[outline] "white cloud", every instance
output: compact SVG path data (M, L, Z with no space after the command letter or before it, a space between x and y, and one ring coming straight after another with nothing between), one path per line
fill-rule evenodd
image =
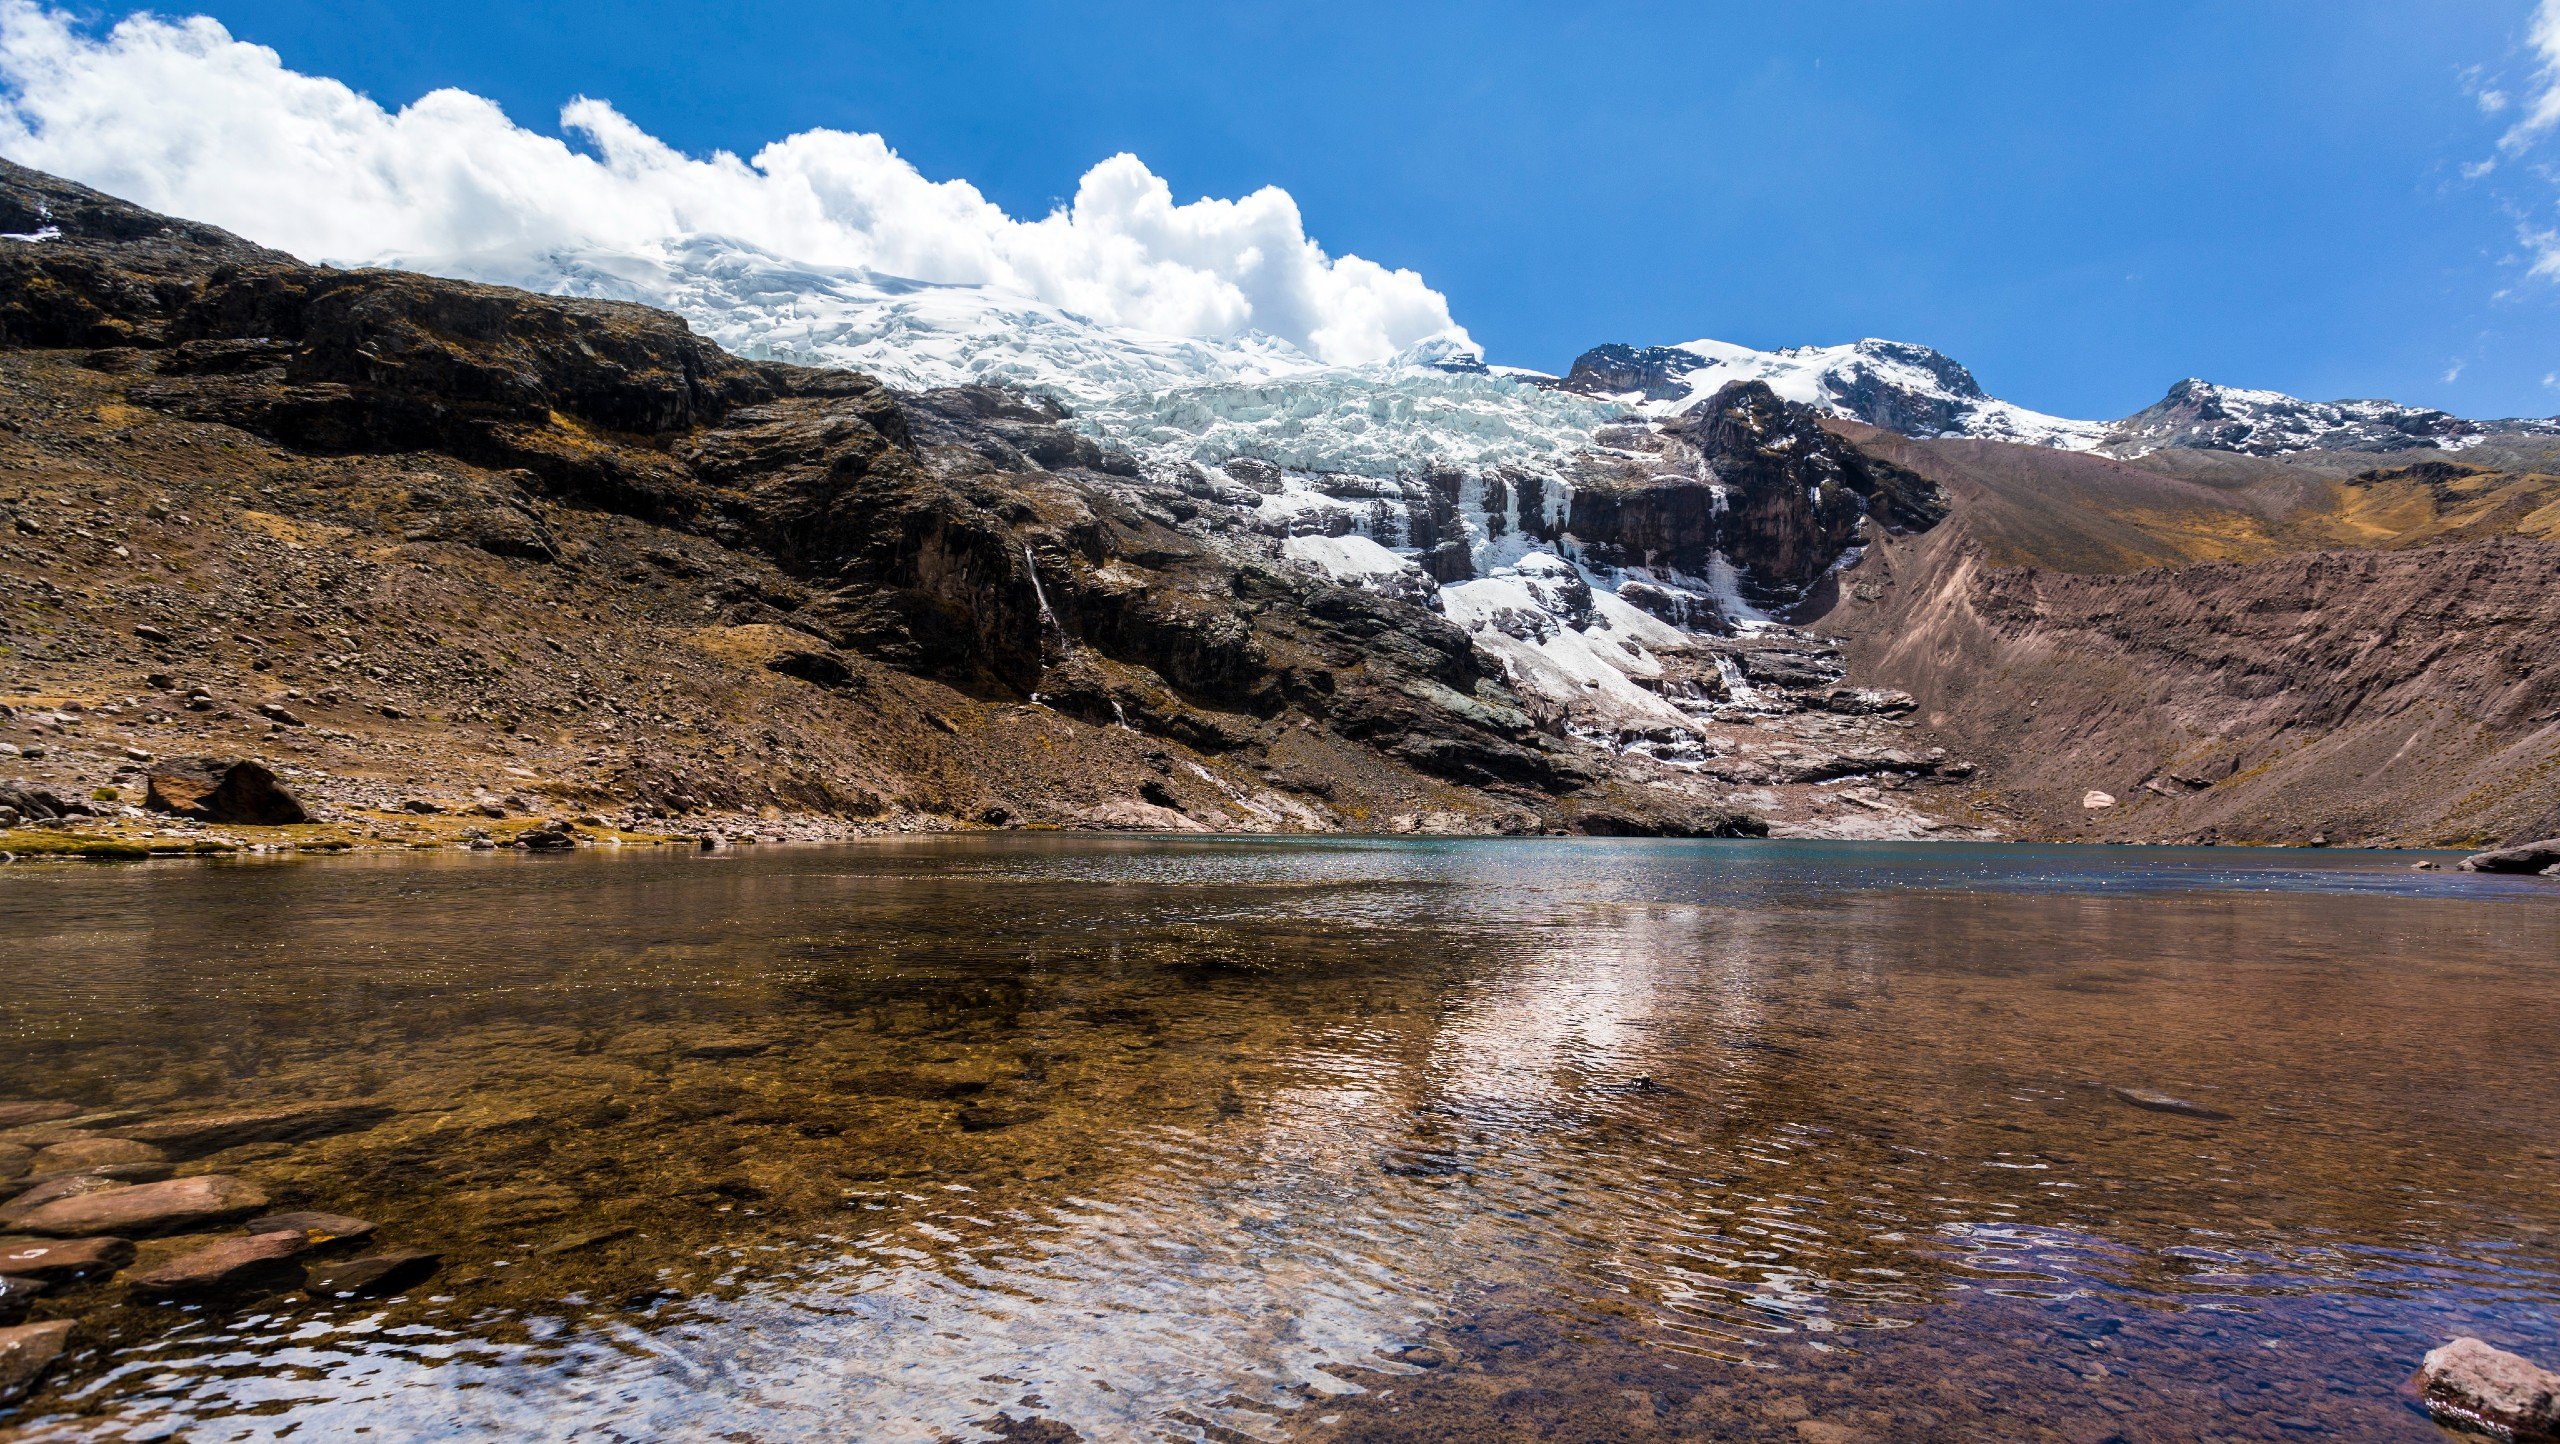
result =
M2485 114L2494 115L2501 113L2507 108L2510 98L2504 91L2491 89L2479 92L2476 97L2479 107Z
M585 148L514 125L493 102L455 89L434 91L393 112L334 80L290 71L274 50L237 40L215 19L133 15L101 35L32 0L0 0L0 153L156 209L214 223L309 259L352 264L395 255L449 256L559 248L641 249L687 233L723 233L801 262L862 266L913 279L992 284L1115 323L1173 335L1219 337L1250 328L1280 336L1328 363L1371 362L1436 335L1463 338L1442 297L1413 272L1326 253L1307 234L1294 198L1273 186L1240 198L1175 203L1167 183L1131 154L1111 157L1084 174L1069 205L1031 222L1011 218L965 180L929 181L876 135L811 129L769 144L752 156L687 157L646 133L603 100L577 98L561 110L560 125Z
M2560 123L2560 0L2540 0L2528 30L2528 44L2539 57L2536 92L2527 101L2522 115L2501 140L2502 147L2512 152L2523 148Z
M2444 384L2452 384L2456 382L2464 369L2466 363L2462 360L2458 359L2451 363L2442 375L2441 379Z

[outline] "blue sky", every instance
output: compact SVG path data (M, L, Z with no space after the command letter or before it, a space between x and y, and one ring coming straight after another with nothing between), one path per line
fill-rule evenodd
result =
M740 151L816 126L878 132L929 178L965 177L1017 217L1046 212L1105 156L1133 151L1183 199L1284 186L1326 248L1418 270L1495 360L1558 369L1591 343L1716 337L1764 347L1885 335L1935 344L1969 364L1992 392L2052 413L2109 417L2140 408L2184 374L2320 397L2381 394L2483 416L2560 412L2560 284L2530 277L2520 229L2556 223L2553 136L2471 179L2512 117L2484 114L2478 91L2531 92L2530 0L2074 4L1331 4L765 4L749 7L206 0L193 6L305 72L336 77L392 108L445 85L493 98L520 124L550 132L564 100L593 95L685 152Z

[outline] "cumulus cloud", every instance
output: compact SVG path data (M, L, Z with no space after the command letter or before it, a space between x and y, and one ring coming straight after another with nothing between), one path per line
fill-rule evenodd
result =
M877 135L811 129L768 144L751 157L681 154L599 99L575 98L559 115L567 140L517 126L490 100L445 88L392 111L335 80L288 70L275 50L237 40L215 19L132 15L102 34L32 0L0 0L0 153L163 211L211 222L309 259L348 264L395 256L451 256L556 249L640 250L688 234L721 233L800 262L857 266L921 280L991 284L1119 325L1200 338L1263 330L1333 364L1374 361L1433 337L1465 338L1442 297L1413 272L1326 252L1308 235L1294 198L1273 186L1239 198L1175 202L1168 184L1132 155L1115 155L1086 172L1067 206L1031 221L1010 217L965 180L929 180Z

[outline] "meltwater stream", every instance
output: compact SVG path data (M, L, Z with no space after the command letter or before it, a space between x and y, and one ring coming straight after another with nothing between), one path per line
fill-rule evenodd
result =
M30 1439L1151 1439L2435 1439L2402 1386L2423 1350L2460 1332L2560 1362L2560 885L2432 873L2381 854L1750 843L1001 838L711 854L645 852L11 869L0 873L0 1100L80 1103L103 1132L124 1121L289 1101L366 1099L389 1111L371 1127L181 1163L248 1179L284 1206L372 1218L384 1243L439 1252L441 1273L391 1300L266 1294L174 1309L96 1282L39 1298L35 1316L77 1319L73 1350L0 1429ZM2135 1108L2114 1089L2176 1094L2225 1118Z

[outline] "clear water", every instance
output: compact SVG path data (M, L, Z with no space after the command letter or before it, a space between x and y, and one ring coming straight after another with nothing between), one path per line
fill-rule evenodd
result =
M443 1273L400 1300L325 1302L289 1293L176 1310L95 1285L38 1304L82 1323L73 1355L0 1428L9 1439L1672 1439L2431 1440L2404 1384L2423 1350L2460 1332L2560 1361L2560 886L2435 872L2384 854L1616 841L1167 841L1016 837L711 854L647 852L14 868L0 874L0 1095L146 1114L365 1096L400 1110L372 1130L205 1159L293 1205L375 1218L384 1243L441 1250ZM2113 1088L2166 1091L2231 1115L2207 1120L2128 1107Z

